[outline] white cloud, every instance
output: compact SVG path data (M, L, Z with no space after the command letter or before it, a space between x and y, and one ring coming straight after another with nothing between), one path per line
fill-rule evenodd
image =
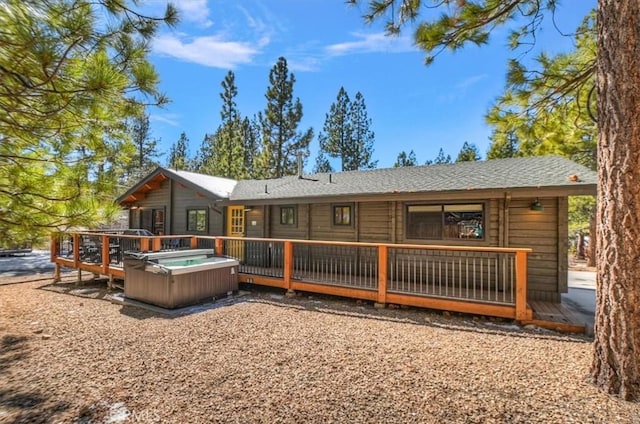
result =
M154 39L152 47L154 52L160 54L176 58L187 62L191 62L210 67L226 69L235 68L237 65L251 62L253 57L260 51L249 43L244 42L226 41L220 36L209 36L195 37L189 40L185 40L173 35L163 35Z
M172 2L176 7L178 9L181 20L187 22L192 22L206 28L210 27L213 23L209 18L210 11L207 5L207 0L172 0Z
M168 125L176 127L180 125L179 120L178 122L179 116L175 114L167 113L169 114L161 114L163 115L156 114L152 114L149 116L149 120L153 122L160 122L168 124Z
M486 74L479 74L481 75L476 75L465 79L456 85L456 88L463 91L479 82L484 79L489 75Z
M320 70L321 61L317 57L307 56L305 57L295 57L291 59L287 59L287 64L290 71L299 72L315 72Z
M467 93L472 86L478 83L489 76L486 74L480 74L478 75L470 76L457 83L453 86L451 90L447 91L447 94L439 96L438 100L445 103L451 103L467 97Z
M416 50L410 38L406 36L400 36L396 37L388 36L383 33L372 33L370 34L356 33L351 34L360 40L334 44L326 47L325 49L327 53L333 56L340 56L357 53L372 53L376 52L395 53L409 52Z

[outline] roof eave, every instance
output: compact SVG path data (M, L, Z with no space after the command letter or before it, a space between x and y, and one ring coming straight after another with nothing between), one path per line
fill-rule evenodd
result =
M476 189L472 188L461 190L423 191L395 191L372 193L351 193L308 196L272 196L265 194L259 197L231 198L223 202L227 204L275 204L344 201L346 197L350 201L379 201L382 197L386 200L413 200L427 196L440 198L450 196L456 200L467 198L474 199L483 198L490 194L508 193L519 196L547 196L596 195L596 184L583 183L555 186L523 187L500 187Z

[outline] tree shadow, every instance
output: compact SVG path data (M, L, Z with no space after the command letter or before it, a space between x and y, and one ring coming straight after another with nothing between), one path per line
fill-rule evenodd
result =
M247 300L249 302L269 304L275 306L342 316L348 316L360 319L403 323L412 325L442 328L453 331L500 335L516 338L530 338L568 342L577 342L592 343L591 339L584 335L560 333L540 328L532 329L525 328L511 320L491 317L481 317L468 314L442 311L423 308L404 308L393 305L379 309L374 307L372 302L357 300L335 296L312 293L300 292L294 297L287 297L283 290L263 287L250 287L251 294Z
M55 416L69 409L69 403L62 401L55 401L36 390L32 390L26 387L22 387L23 381L9 381L4 384L0 391L0 411L2 411L2 422L13 423L45 423L56 421ZM0 340L0 380L3 373L7 374L12 367L19 367L21 362L29 356L28 336L4 335Z
M28 338L26 336L4 335L0 341L0 374L1 374L8 370L12 364L26 358L27 354L27 342Z

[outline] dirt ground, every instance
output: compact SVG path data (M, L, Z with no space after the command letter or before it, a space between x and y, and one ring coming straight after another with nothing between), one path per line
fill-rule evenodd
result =
M520 327L511 322L413 309L377 309L365 302L306 295L287 298L280 291L252 290L171 317L144 309L112 303L105 282L87 282L77 286L73 273L54 285L49 274L0 278L0 423L74 422L79 423L156 422L185 423L225 422L236 423L364 422L407 423L640 423L640 406L603 394L588 382L591 339Z

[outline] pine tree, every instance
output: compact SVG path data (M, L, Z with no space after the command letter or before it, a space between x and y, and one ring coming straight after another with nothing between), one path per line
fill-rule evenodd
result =
M487 159L509 158L521 156L520 149L520 143L515 131L511 131L505 132L494 129L490 138L491 142L487 155Z
M245 148L244 144L242 123L235 100L238 92L235 82L235 74L229 70L221 84L223 89L220 95L222 102L221 115L221 124L213 135L204 138L197 160L200 166L200 172L223 177L237 179L247 178L247 170L244 165Z
M140 178L158 166L161 154L158 150L158 140L151 137L149 115L145 113L143 115L134 117L129 124L129 130L136 148L134 159L125 167L125 182L132 182Z
M325 121L322 132L318 136L321 152L327 153L331 157L340 158L342 171L346 171L346 157L349 147L352 143L353 135L353 130L351 126L350 117L351 102L345 88L341 87L338 93L336 101L330 107L330 112L325 115ZM316 162L316 166L320 165L322 169L327 167L328 161L323 155L319 155L321 163Z
M207 133L204 136L199 148L191 162L192 164L192 169L196 172L211 175L214 173L208 168L208 164L212 162L211 158L212 156L213 147L215 140L215 135Z
M346 161L346 167L348 170L371 169L376 167L378 161L372 161L371 158L373 153L374 133L370 129L371 121L367 113L364 98L360 92L357 92L351 106L350 115L350 119L352 130L353 143Z
M167 165L172 168L176 170L187 170L191 169L189 158L188 148L189 140L187 137L185 132L182 132L178 141L171 146L169 153L168 161Z
M335 172L327 157L326 157L322 151L321 151L316 158L315 164L313 170L314 173L320 173Z
M243 165L246 172L246 176L249 178L257 178L261 177L256 167L256 161L258 160L260 152L260 128L255 115L252 121L246 117L243 119L241 127L241 137L244 142L244 148Z
M575 33L575 50L552 56L543 53L535 60L535 69L528 69L515 60L510 62L505 91L498 99L484 118L492 127L491 144L488 157L509 157L512 153L521 156L559 154L596 170L596 124L589 112L595 110L593 63L595 59L596 44L595 29L595 15L592 13L586 17ZM556 96L557 87L566 84L572 86L574 91L570 95Z
M446 157L444 151L441 147L438 154L438 155L433 161L426 163L429 164L447 164L452 163L452 161L451 156L447 154Z
M361 93L357 93L352 103L345 89L341 86L335 102L330 106L330 112L326 114L323 130L319 135L320 150L332 157L341 159L341 171L375 168L378 163L370 161L373 151L374 134L370 129L371 121L367 115L364 99Z
M640 56L636 53L640 41L640 11L636 0L599 0L597 15L597 57L590 61L571 63L557 72L558 78L536 80L549 83L549 93L531 105L538 109L544 109L559 99L574 96L578 98L582 89L598 70L595 88L588 93L598 93L596 103L598 130L597 144L598 172L597 254L599 259L594 353L591 373L593 382L607 392L615 394L626 400L640 400L640 337L640 311L636 301L640 296L640 271L637 248L640 243L640 197L636 186L640 176L640 74L631 70L640 69ZM415 43L427 52L426 62L431 63L437 54L446 48L456 50L468 43L486 44L492 30L518 20L525 20L510 35L511 47L516 48L526 42L533 42L544 14L554 15L557 5L556 1L542 2L535 0L460 2L444 2L439 5L444 13L433 20L420 21L421 1L408 0L388 1L369 0L370 10L367 20L386 19L388 32L396 34L409 22L416 26ZM586 100L590 103L592 96L588 94ZM347 0L355 4L359 0Z
M49 232L73 226L92 227L107 220L116 210L113 199L127 164L136 153L127 128L127 120L142 113L144 104L164 104L167 100L157 89L158 77L146 56L149 42L161 23L175 24L177 20L176 10L169 5L163 18L147 17L136 11L136 3L129 1L5 0L0 7L0 43L2 53L0 57L0 206L0 243L17 243L42 237Z
M244 144L242 138L241 118L235 101L238 91L235 82L235 74L230 70L222 83L223 91L220 96L223 101L221 116L222 123L217 136L214 152L216 159L216 163L220 166L219 170L216 174L227 178L240 179L246 176L246 170L244 167Z
M303 115L303 109L300 100L293 98L293 91L295 80L293 73L289 74L286 59L281 56L270 72L269 77L270 84L265 95L267 102L266 110L258 115L261 127L262 137L262 147L259 161L258 172L266 178L276 178L297 173L297 159L300 153L304 159L309 156L309 144L313 136L313 132L311 128L300 134L297 129Z
M476 161L481 160L481 155L480 157L479 151L476 145L472 143L471 144L465 141L456 159L456 162Z
M403 151L398 154L396 162L394 163L394 167L416 166L417 164L417 160L415 154L413 150L411 150L408 155L405 151Z
M562 155L596 170L596 144L597 128L589 110L595 109L594 89L595 79L590 69L595 59L596 46L595 14L591 13L585 18L575 34L575 47L573 51L552 56L542 53L536 60L537 68L528 69L516 61L510 62L507 83L504 92L486 115L486 122L493 126L488 157L492 158L554 154ZM582 237L595 231L595 201L585 202L574 196L569 198L569 214L573 219L570 224L572 234ZM575 92L565 96L556 96L554 87L566 83L575 86ZM595 243L590 243L587 257L589 266L596 266ZM592 213L584 213L584 204L592 206ZM591 218L584 220L585 215Z

